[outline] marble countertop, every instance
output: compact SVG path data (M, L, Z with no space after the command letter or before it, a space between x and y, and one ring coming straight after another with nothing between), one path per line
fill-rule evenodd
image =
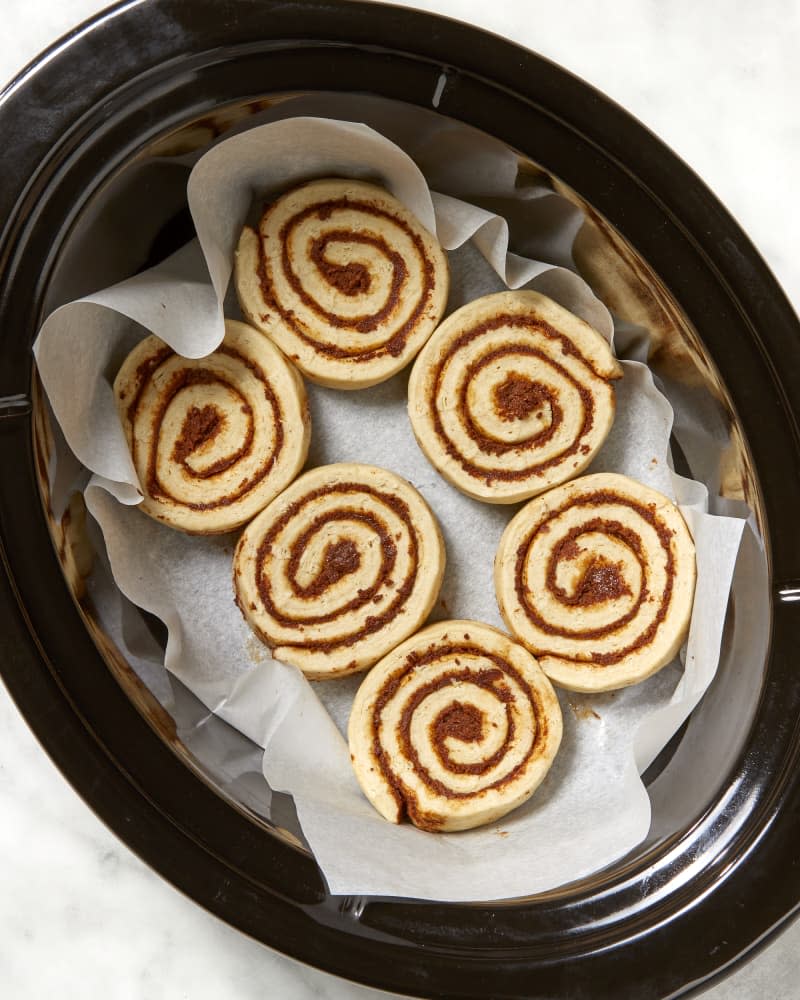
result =
M0 995L11 1000L57 996L62 1000L101 996L107 1000L223 997L227 1000L272 997L290 1000L372 998L387 995L349 984L291 961L250 940L208 915L149 870L100 823L48 760L0 686L0 987ZM410 4L467 20L527 45L591 82L646 123L698 172L734 214L763 254L797 309L800 305L800 258L794 240L800 225L800 203L794 194L800 158L800 59L800 6L793 0L768 0L761 5L713 0L701 5L692 0L620 0L612 5L583 0L546 4L531 0L417 0ZM4 30L0 36L0 80L7 80L51 41L105 5L93 0L3 0ZM800 978L800 923L795 923L756 957L703 995L712 1000L797 997Z

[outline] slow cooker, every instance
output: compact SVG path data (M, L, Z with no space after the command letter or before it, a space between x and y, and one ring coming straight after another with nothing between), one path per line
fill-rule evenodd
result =
M798 467L800 366L793 350L800 327L783 293L741 230L697 177L635 120L579 80L526 50L461 24L406 10L360 3L149 0L122 4L38 60L4 94L0 110L5 140L0 159L0 543L3 559L0 635L3 678L27 721L63 772L110 827L163 876L234 927L296 958L351 979L414 996L613 997L679 996L752 950L795 912L800 896L795 828L800 801L798 707L793 655L798 641L799 539L793 525L800 485L786 470ZM623 861L586 879L530 899L464 905L331 895L296 829L288 796L275 795L265 809L251 785L226 782L207 747L186 745L179 725L118 652L76 579L68 527L49 507L47 461L52 440L30 350L39 325L52 306L116 279L115 223L134 226L139 269L161 258L192 235L181 184L135 192L146 209L135 223L119 214L147 163L167 150L195 153L259 108L288 95L330 92L385 98L472 125L512 147L528 168L582 208L587 220L579 267L616 315L658 331L654 369L713 399L727 422L719 492L749 503L764 542L759 627L747 628L752 609L738 604L735 584L720 674L690 720L646 776L655 815L648 839ZM90 244L97 259L92 269L75 266ZM192 696L184 691L182 712L192 713ZM156 642L160 625L147 622Z

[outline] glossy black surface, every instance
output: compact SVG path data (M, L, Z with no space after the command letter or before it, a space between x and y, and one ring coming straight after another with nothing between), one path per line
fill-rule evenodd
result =
M800 641L800 605L775 596L800 575L800 483L786 472L800 464L800 326L772 276L735 223L696 177L637 122L592 89L536 55L463 25L404 10L358 3L149 0L100 17L26 71L0 98L0 220L0 397L23 396L0 412L0 542L6 574L0 574L0 637L3 677L24 715L58 765L104 821L159 872L229 923L287 953L349 978L420 996L482 997L665 998L691 990L747 953L794 912L800 901L800 778L798 771L800 696L795 658ZM38 500L30 421L31 352L53 263L81 206L116 168L155 137L224 103L290 89L364 91L429 107L442 72L447 76L437 110L485 129L543 164L606 216L656 270L698 331L731 393L763 490L774 595L771 646L760 703L743 752L698 820L625 865L530 903L466 906L329 898L314 862L242 816L185 767L134 708L98 655L63 580Z

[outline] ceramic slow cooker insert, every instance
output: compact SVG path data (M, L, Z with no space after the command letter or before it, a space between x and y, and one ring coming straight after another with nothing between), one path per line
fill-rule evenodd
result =
M6 142L0 158L0 204L5 222L0 249L0 462L0 531L5 570L0 618L4 678L27 720L63 771L103 819L142 857L204 906L266 943L335 973L396 991L429 996L618 996L636 982L637 996L669 997L691 988L744 955L795 910L800 888L787 874L798 857L792 825L798 809L795 720L800 696L794 678L800 543L793 528L800 488L785 472L797 463L798 324L780 290L748 241L697 178L640 125L584 84L532 54L463 25L387 7L358 4L152 1L115 7L38 61L3 95L0 112ZM54 441L33 371L31 345L42 320L51 307L157 261L191 236L181 170L151 186L147 167L167 150L196 152L251 114L288 95L328 92L383 98L480 128L519 152L522 169L543 176L587 213L575 255L584 275L619 317L647 326L654 335L653 369L691 384L724 414L728 433L720 448L719 490L751 504L766 544L749 552L746 572L762 574L760 629L747 628L754 609L738 605L735 581L719 675L688 723L646 776L653 805L651 835L629 858L583 881L529 900L464 906L331 896L299 833L289 796L260 796L257 749L214 718L207 744L182 738L197 702L182 691L180 719L169 714L108 639L91 601L80 591L71 521L48 517L47 460ZM228 781L215 765L213 739L240 740L242 755L253 754L253 780ZM120 231L134 234L123 256L115 249ZM146 622L155 643L162 640L158 622ZM710 927L719 950L709 955Z

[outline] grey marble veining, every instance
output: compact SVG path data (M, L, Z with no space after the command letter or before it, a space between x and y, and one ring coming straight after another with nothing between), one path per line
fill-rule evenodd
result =
M285 998L289 1000L364 1000L383 995L304 967L262 947L217 921L157 877L112 836L63 780L33 739L4 690L0 692L0 996L13 1000L36 998L128 1000ZM796 306L800 303L800 260L795 237L800 221L795 189L800 157L800 58L800 6L790 0L767 0L763 3L623 0L612 5L580 0L549 4L532 0L416 0L408 6L426 7L477 24L531 46L596 85L651 127L696 170L727 205L762 252ZM103 6L95 0L3 0L3 31L0 35L0 79L7 79L54 38ZM703 995L712 1000L800 998L800 924L794 924L752 960Z

